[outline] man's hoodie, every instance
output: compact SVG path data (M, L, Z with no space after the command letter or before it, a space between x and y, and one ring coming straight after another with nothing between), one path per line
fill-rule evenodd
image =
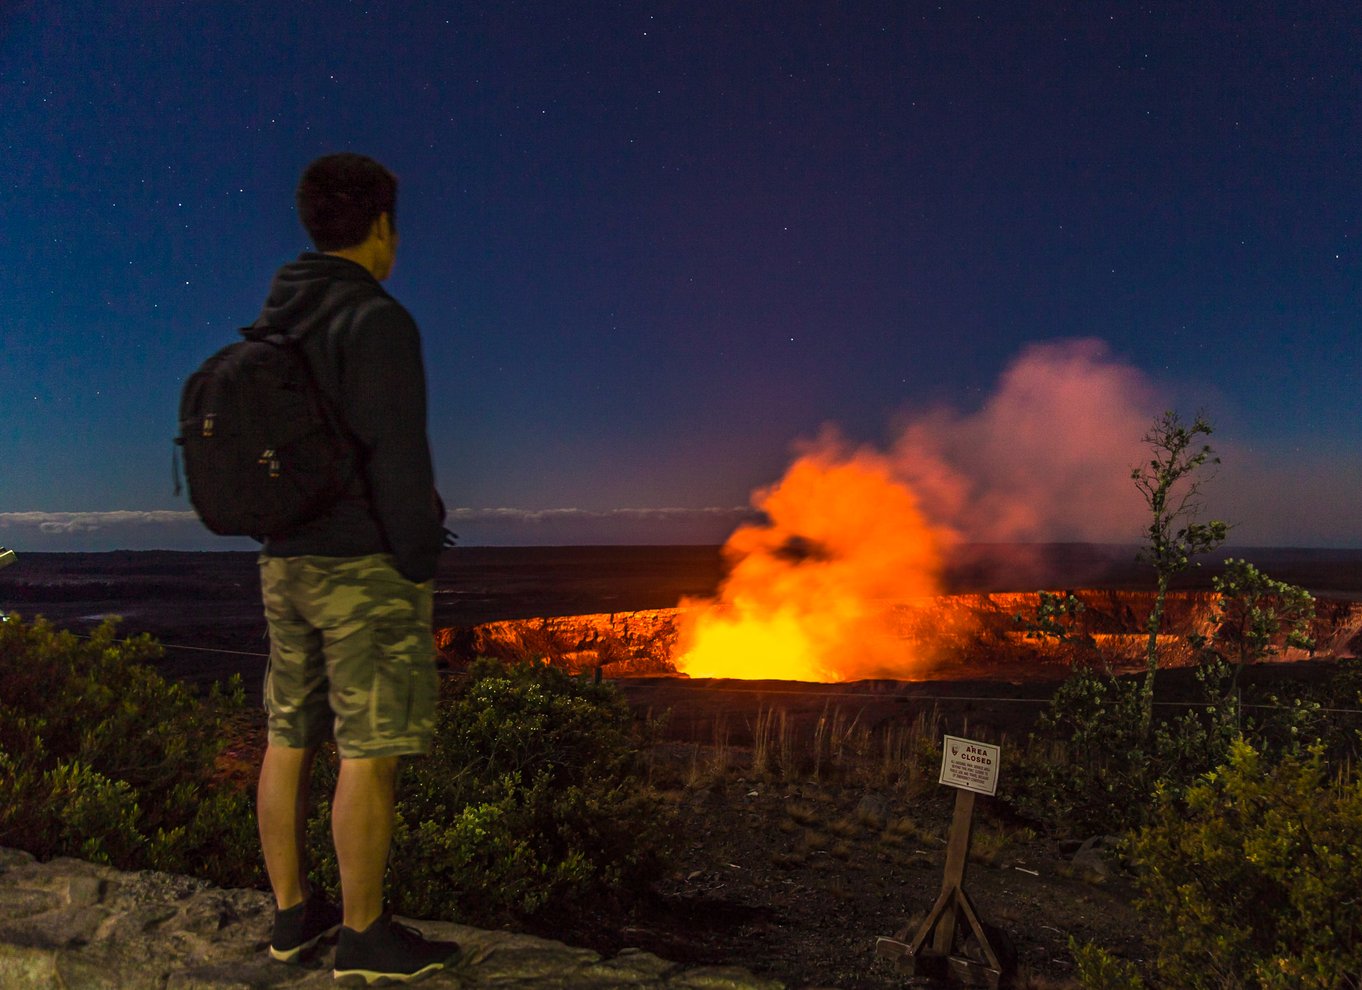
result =
M434 577L443 534L426 431L426 390L419 332L414 320L363 266L341 257L306 252L277 272L258 321L241 332L249 338L280 332L300 338L318 384L340 415L359 447L360 471L344 495L321 516L264 543L264 554L283 557L306 555L348 557L382 553L393 554L398 571L417 583Z

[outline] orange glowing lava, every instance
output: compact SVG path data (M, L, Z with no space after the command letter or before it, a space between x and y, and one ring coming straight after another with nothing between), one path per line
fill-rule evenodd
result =
M912 650L891 620L889 606L930 598L938 593L942 545L951 534L926 522L913 491L896 479L886 459L868 450L846 455L826 446L797 460L778 484L754 495L753 504L765 514L767 522L740 527L728 540L724 554L734 563L716 601L682 602L690 611L673 658L677 669L693 677L841 681L872 677L912 678L916 665Z

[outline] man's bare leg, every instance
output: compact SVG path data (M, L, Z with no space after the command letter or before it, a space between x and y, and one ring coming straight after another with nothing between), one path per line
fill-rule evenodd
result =
M265 863L278 908L283 911L302 902L308 893L306 842L306 827L311 767L317 748L293 748L269 743L262 763L257 792L257 819Z
M391 840L394 814L394 801L398 756L362 759L342 759L332 812L332 831L339 867L343 899L344 925L354 931L366 930L383 911L383 882Z

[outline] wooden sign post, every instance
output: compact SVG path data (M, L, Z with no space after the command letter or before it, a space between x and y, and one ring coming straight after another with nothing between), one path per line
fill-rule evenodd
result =
M946 735L943 741L943 759L940 783L958 788L948 844L942 889L937 901L914 935L908 926L893 938L881 937L877 943L877 957L894 962L905 974L948 978L968 986L983 986L998 990L1013 961L1002 956L992 937L999 933L983 923L963 887L972 832L972 816L976 793L996 794L1001 747ZM974 944L968 955L956 951L957 921L962 914L967 924L962 942L973 936Z

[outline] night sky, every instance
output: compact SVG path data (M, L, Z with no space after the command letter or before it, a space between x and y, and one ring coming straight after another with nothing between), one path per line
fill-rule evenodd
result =
M1348 3L634 3L98 2L0 3L0 542L19 550L239 546L201 533L171 489L171 441L183 378L256 315L274 269L309 246L292 209L297 175L314 156L343 149L372 154L399 175L400 255L388 287L421 325L431 392L430 433L438 482L465 543L721 542L754 490L779 480L796 447L831 423L848 443L888 449L905 424L979 418L1024 355L1075 347L1129 386L1142 417L1206 408L1224 464L1208 491L1209 513L1236 521L1241 544L1362 546L1362 367L1358 347L1362 233L1362 5ZM1018 538L1138 540L1138 530L1071 531L1055 520ZM1076 408L1046 424L1062 447Z

